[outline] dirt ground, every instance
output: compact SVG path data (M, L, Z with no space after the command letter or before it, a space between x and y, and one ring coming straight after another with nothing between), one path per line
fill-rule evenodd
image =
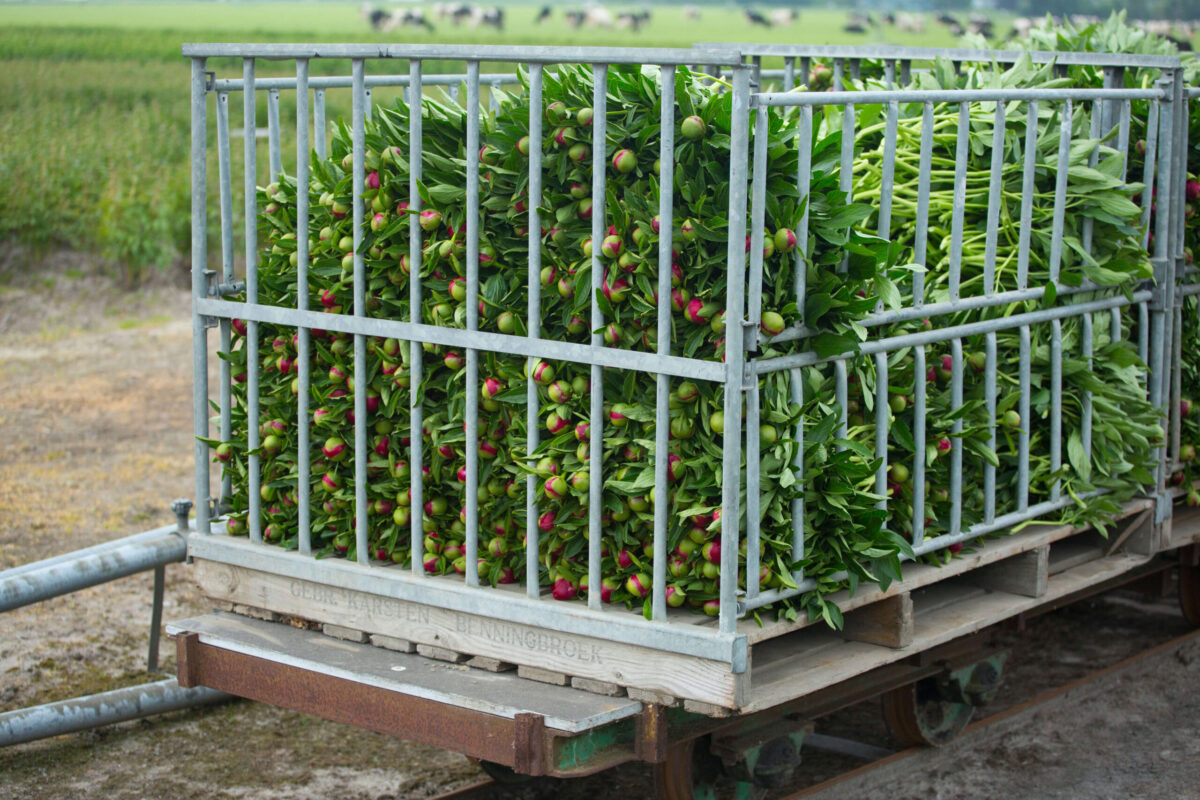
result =
M36 276L24 268L23 254L11 252L0 258L0 569L171 523L171 498L191 496L191 336L188 295L178 275L165 274L141 291L125 292L84 255L54 254ZM479 768L461 756L252 703L238 702L0 750L0 798L22 798L264 798L294 800L329 797L382 800L428 797L480 778ZM980 743L951 764L931 765L929 773L889 788L887 797L1200 797L1200 695L1196 691L1200 653L1192 652L1104 697L1069 703L1028 729ZM148 573L0 615L0 712L144 681L152 578ZM995 711L1187 630L1167 599L1147 609L1131 594L1067 608L1031 622L1027 637L1013 636L1013 666ZM559 784L520 794L562 798L649 797L650 770L632 765L613 776ZM820 731L892 748L875 704L869 703L819 722ZM169 568L164 620L177 619L208 610L181 565ZM818 754L806 760L796 785L825 779L855 763ZM173 671L173 646L164 640L164 669Z

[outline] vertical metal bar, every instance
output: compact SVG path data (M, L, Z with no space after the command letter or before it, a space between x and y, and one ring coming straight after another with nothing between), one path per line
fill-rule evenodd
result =
M844 88L844 58L834 58L833 63L833 89L835 92L840 91Z
M231 164L228 107L228 92L218 92L216 97L218 147L222 268L220 282L228 284L234 281L233 247L234 229L232 203ZM231 412L231 372L229 360L220 359L219 370L220 413L219 434L222 442L229 442L232 433ZM222 318L219 322L220 351L224 353L230 353L232 340L230 319ZM223 467L221 471L220 508L232 497L232 470Z
M911 474L913 483L912 542L914 546L919 545L924 537L925 472L926 414L927 409L926 394L928 381L926 375L926 354L924 345L916 345L913 349L914 371L913 438L915 444Z
M409 97L416 100L408 105L409 123L409 257L410 261L409 290L410 321L415 324L422 323L421 300L422 231L419 222L421 199L419 192L423 164L422 151L423 115L422 96L422 61L413 58L409 64ZM410 344L410 387L409 392L410 414L410 486L411 504L410 526L412 561L411 568L415 576L424 576L423 558L418 555L424 553L423 500L423 460L424 450L422 393L423 349L421 341L413 340Z
M1156 170L1159 117L1159 100L1152 100L1150 106L1150 111L1148 116L1145 146L1143 180L1144 188L1141 194L1142 209L1141 225L1144 231L1142 242L1144 248L1149 249L1150 218L1154 195Z
M856 117L853 104L847 103L843 109L842 132L839 178L839 189L847 195L845 201L848 205L851 201L853 177L853 166Z
M370 122L372 115L372 91L370 88L366 88L364 92L364 118L366 122Z
M1181 213L1185 198L1181 191L1187 173L1183 150L1177 147L1177 137L1182 134L1178 110L1182 100L1180 74L1177 70L1168 73L1155 84L1169 94L1169 98L1160 104L1159 181L1159 210L1157 214L1153 258L1155 282L1158 294L1151 318L1151 380L1152 404L1160 408L1169 405L1172 343L1174 317L1176 238L1183 220ZM1156 448L1157 491L1163 492L1166 488L1168 446ZM1172 409L1167 409L1166 426L1169 432Z
M760 493L760 460L761 456L760 421L761 399L757 382L746 389L746 422L745 426L746 470L746 596L749 600L758 596L760 587L759 562L759 530L761 518Z
M245 58L243 62L244 201L244 213L246 300L249 304L257 303L258 254L257 148L256 127L256 67L254 58ZM247 355L247 444L251 452L257 450L259 443L257 388L257 373L259 334L257 321L248 321L244 347ZM259 474L258 455L251 455L248 460L248 495L250 518L258 518L258 504L260 488L257 484ZM251 370L255 380L250 381Z
M834 362L835 380L835 399L839 409L839 420L837 428L837 437L844 440L848 438L848 387L847 364L845 359L839 359ZM845 450L845 445L838 445L838 450Z
M951 443L950 490L951 500L950 532L952 536L956 536L961 532L962 514L962 482L963 450L962 439L963 421L960 415L952 422ZM963 406L963 363L961 338L951 339L952 374L951 379L951 400L952 408L955 412Z
M1050 434L1049 438L1051 465L1051 473L1057 473L1061 466L1062 430L1062 349L1061 320L1053 319L1051 325L1050 364L1051 369L1050 404ZM1051 490L1051 501L1057 501L1061 495L1061 480L1056 477Z
M728 225L726 324L724 403L725 429L731 433L723 437L722 470L721 571L719 629L721 633L735 633L737 622L736 592L738 584L738 561L740 522L741 424L742 388L745 352L743 341L743 326L746 256L744 247L747 203L747 167L749 131L749 70L735 66L733 74L730 181Z
M1110 309L1110 342L1117 342L1121 340L1123 336L1122 325L1122 309L1118 308Z
M907 59L902 59L900 62L900 87L907 87L911 82L911 60Z
M1029 505L1030 416L1031 366L1031 339L1029 326L1022 325L1019 332L1019 405L1020 426L1018 437L1018 510L1025 511Z
M1038 101L1029 101L1027 110L1021 210L1021 220L1019 236L1017 277L1018 289L1027 288L1032 226L1033 194L1037 160L1038 108Z
M603 272L599 245L605 234L606 208L607 124L606 126L608 65L604 64L593 64L593 105L592 200L591 319L591 346L603 347L603 338L599 332L605 323L597 299L602 288ZM603 471L603 372L601 366L593 365L591 369L591 393L589 463L590 468L589 497L589 587L599 586L602 579L600 568L600 551L602 535ZM589 593L588 603L591 608L600 608L601 602L599 590ZM657 503L666 502L666 498L655 497Z
M762 86L761 71L762 57L759 55L753 55L751 61L753 69L751 80L751 86L754 91L762 91Z
M275 182L283 171L280 138L279 89L269 89L268 94L268 127L269 149L269 162L271 170L268 183Z
M327 158L327 129L325 105L325 90L316 88L313 92L314 124L315 147L318 155L321 159Z
M541 302L540 290L541 248L540 222L538 204L531 198L540 198L542 193L543 99L543 65L531 64L529 68L529 123L530 131L529 182L528 265L527 286L528 296L527 319L527 334L530 339L540 338ZM526 594L533 599L539 597L539 539L537 491L537 477L531 473L526 476ZM527 359L526 402L527 454L535 453L539 443L539 397L532 370L537 359ZM589 591L598 593L600 588L589 586Z
M660 128L659 228L658 257L657 352L665 357L671 355L671 278L672 242L668 232L673 231L673 212L675 104L675 66L665 65L661 69ZM652 620L662 620L666 614L666 577L668 534L668 503L659 499L668 497L668 485L669 411L670 376L659 372L656 381L654 488L655 492L653 545Z
M800 491L791 503L792 523L792 537L791 558L793 564L803 558L805 546L805 507L803 491ZM797 444L792 468L799 486L803 487L805 479L804 462L804 424L802 416L794 428L794 437ZM805 401L801 369L790 370L791 400L802 408ZM803 579L803 570L795 570L792 575L797 582Z
M353 277L354 314L360 317L366 314L366 278L363 260L363 231L365 171L365 114L366 104L363 59L353 59L352 64L353 101L352 110L353 185L353 240L354 244ZM370 559L368 522L369 512L367 497L367 462L368 458L366 393L368 387L365 352L365 337L361 334L354 334L354 385L355 443L354 447L356 556L359 564L368 564Z
M803 55L800 60L800 85L807 87L810 83L811 65L811 58Z
M796 62L795 57L785 57L784 66L784 76L783 80L782 91L787 92L791 91L795 86L795 70Z
M1131 113L1131 100L1120 101L1119 127L1117 147L1122 159L1122 165L1120 176L1122 181L1127 181L1128 157Z
M159 650L161 623L165 583L165 566L160 564L154 568L154 577L147 668L148 673L158 672Z
M1149 353L1149 313L1148 304L1144 302L1138 304L1139 323L1138 326L1138 349L1139 357L1143 363L1148 363ZM1148 375L1144 375L1143 379L1147 386L1147 396L1149 393Z
M478 330L479 279L478 272L479 250L479 126L480 119L479 74L480 65L478 61L467 61L466 146L466 323L468 332ZM478 445L479 435L478 412L478 349L466 348L466 529L465 552L466 562L465 583L469 586L478 586ZM530 195L528 206L540 205L540 198Z
M855 81L860 80L861 74L861 59L857 58L850 58L850 71L851 79Z
M1062 245L1063 225L1067 215L1067 191L1068 169L1070 161L1070 127L1072 127L1073 109L1072 102L1063 100L1060 132L1058 130L1058 160L1055 165L1054 212L1054 226L1051 230L1050 239L1050 281L1058 284L1058 270L1062 264Z
M875 424L875 457L880 460L876 473L876 482L875 491L881 498L876 504L882 511L887 509L887 491L889 419L888 353L880 352L875 355L875 381L876 385L875 408L876 417Z
M896 67L896 59L888 59L884 61L884 74L885 84L888 89L892 89L895 88Z
M193 301L206 297L207 232L206 228L207 206L207 165L206 161L207 131L206 58L196 57L191 60L191 231L192 289ZM208 437L208 393L207 336L204 319L193 311L192 317L193 337L193 414L196 528L199 533L209 533L209 447L201 440Z
M799 108L798 135L798 169L797 182L799 195L803 204L803 210L796 229L797 243L794 258L794 286L801 322L805 321L805 307L810 211L812 136L812 109L809 105Z
M1082 394L1081 426L1080 430L1085 459L1090 463L1092 450L1093 405L1093 396L1090 390L1085 389ZM1093 323L1092 315L1088 313L1081 316L1081 353L1086 363L1088 372L1092 371L1094 342Z
M1002 201L1005 124L1005 104L997 101L994 116L993 125L992 154L988 201L988 212L986 232L984 274L984 295L991 295L995 287L995 274L1000 210Z
M766 186L768 137L767 120L767 109L759 109L756 117L752 168L751 217L749 264L750 270L747 303L747 320L751 327L757 329L762 314L762 293ZM750 347L757 349L753 340Z
M995 332L989 332L985 338L985 401L988 418L988 427L989 433L988 446L994 454L997 447L996 424L997 402L997 337ZM996 468L989 462L984 463L985 522L990 524L995 519L996 491Z
M1089 121L1089 138L1098 142L1101 136L1101 117L1103 101L1093 101L1091 108L1091 113ZM1080 240L1082 248L1089 253L1091 252L1094 232L1094 219L1089 216L1083 216ZM1088 165L1091 169L1096 167L1099 157L1099 145L1092 148L1088 161ZM1106 80L1108 75L1106 70Z
M953 211L951 245L949 269L949 297L951 302L959 300L961 275L962 245L966 198L966 177L967 157L970 144L970 107L967 102L959 103L959 109L953 201Z
M297 311L308 311L309 295L308 275L309 261L309 206L310 200L308 95L309 63L308 59L298 59L296 63L297 73L297 172ZM299 388L297 396L297 437L298 445L297 464L300 517L298 548L301 553L311 553L310 512L309 501L311 458L309 405L311 382L310 329L299 325L297 333L297 365Z
M895 172L897 130L898 126L898 102L893 101L888 103L885 130L880 199L878 217L879 217L878 234L881 238L890 239L893 185Z
M259 353L260 335L259 322L249 321L247 325L246 358L247 365L246 380L247 436L250 454L248 458L248 523L250 539L255 542L262 542L261 483L261 457L258 452L261 443L260 434L260 364ZM251 224L251 217L257 234L257 189L252 174L248 174L246 190L247 194L247 229ZM257 254L252 269L248 260L246 276L246 302L253 305L258 302ZM274 137L273 142L278 143L278 108L276 95ZM280 171L274 171L269 182L273 183ZM250 69L253 70L253 60L247 59L250 63Z
M918 182L918 203L914 244L914 262L926 268L931 169L934 118L932 103L924 103L923 110ZM924 269L913 272L913 306L918 307L924 304Z

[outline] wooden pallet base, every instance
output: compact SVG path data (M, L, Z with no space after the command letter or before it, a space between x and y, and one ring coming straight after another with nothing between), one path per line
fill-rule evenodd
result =
M203 591L226 608L268 620L284 617L293 624L322 627L329 635L440 660L461 669L517 670L519 677L613 697L622 695L651 704L683 707L712 716L771 707L1065 598L1146 564L1161 538L1149 501L1132 502L1108 538L1067 527L1031 526L1021 533L989 541L944 566L909 565L903 582L882 589L874 585L833 596L845 614L845 629L839 633L804 620L741 624L750 645L749 670L734 675L726 663L595 638L571 635L327 585L196 557L194 574ZM1200 513L1193 520L1183 514L1177 522L1194 524L1200 541Z

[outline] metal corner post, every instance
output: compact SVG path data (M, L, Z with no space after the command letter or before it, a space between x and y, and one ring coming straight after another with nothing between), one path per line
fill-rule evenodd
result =
M191 62L191 247L193 304L207 295L206 265L207 261L206 221L207 207L206 159L207 149L207 90L206 57L192 57ZM196 530L201 533L209 533L210 490L209 481L208 446L202 439L208 437L208 395L207 336L205 320L193 306L192 320L193 336L193 416L194 434Z
M733 77L727 279L724 406L725 430L731 433L723 438L720 591L719 629L723 633L734 633L737 625L738 552L740 535L741 417L745 361L743 321L745 297L746 257L744 242L747 224L746 217L748 204L750 67L740 65L733 67Z

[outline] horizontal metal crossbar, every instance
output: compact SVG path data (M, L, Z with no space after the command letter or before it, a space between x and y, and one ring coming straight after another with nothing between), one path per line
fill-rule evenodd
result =
M956 62L1012 63L1027 55L1034 63L1056 63L1070 65L1109 67L1155 67L1165 69L1178 68L1182 63L1178 57L1133 54L1049 51L950 49L878 45L760 45L749 43L706 43L698 43L696 47L734 47L748 56L927 61L943 58Z
M317 90L336 88L353 88L353 79L349 76L310 77L307 82L310 89ZM365 76L363 83L366 88L409 86L411 76L406 75L387 75ZM294 90L297 85L297 78L263 78L255 80L254 85L255 90ZM455 86L468 80L466 74L441 74L422 77L421 84L428 86ZM479 76L479 83L484 84L513 84L518 82L518 75L514 73L486 73ZM217 79L212 84L210 91L221 92L241 92L246 84L243 79Z
M573 46L551 47L460 45L287 44L252 43L184 43L181 55L194 58L233 57L293 60L326 58L365 59L446 60L531 63L652 64L721 66L740 63L742 53L729 47L709 48L580 47Z
M1130 298L1120 296L1059 307L1047 308L1001 318L974 322L927 331L914 332L892 337L864 342L859 352L864 355L894 351L906 347L931 344L1025 326L1127 306L1151 300L1154 293L1149 290L1134 292ZM752 373L760 375L781 370L797 368L846 359L856 354L850 352L825 357L811 351L749 362Z
M1017 303L1041 300L1045 294L1045 286L1027 289L1013 290L987 295L983 295L911 306L869 314L858 320L858 324L868 328L948 315L963 312L1010 305ZM799 324L788 328L776 336L770 337L759 332L759 343L785 342L817 335L822 332ZM1098 290L1096 286L1060 287L1056 296L1060 298Z
M920 90L886 89L870 91L768 93L755 94L751 98L751 108L904 103L960 103L993 102L1124 100L1169 100L1171 92L1157 89L979 89L957 90Z
M479 331L473 331L393 320L327 313L221 300L203 299L195 303L197 314L220 318L234 318L281 325L430 343L451 347L472 348L494 352L656 373L715 382L724 382L727 374L726 365L716 362L682 357Z

